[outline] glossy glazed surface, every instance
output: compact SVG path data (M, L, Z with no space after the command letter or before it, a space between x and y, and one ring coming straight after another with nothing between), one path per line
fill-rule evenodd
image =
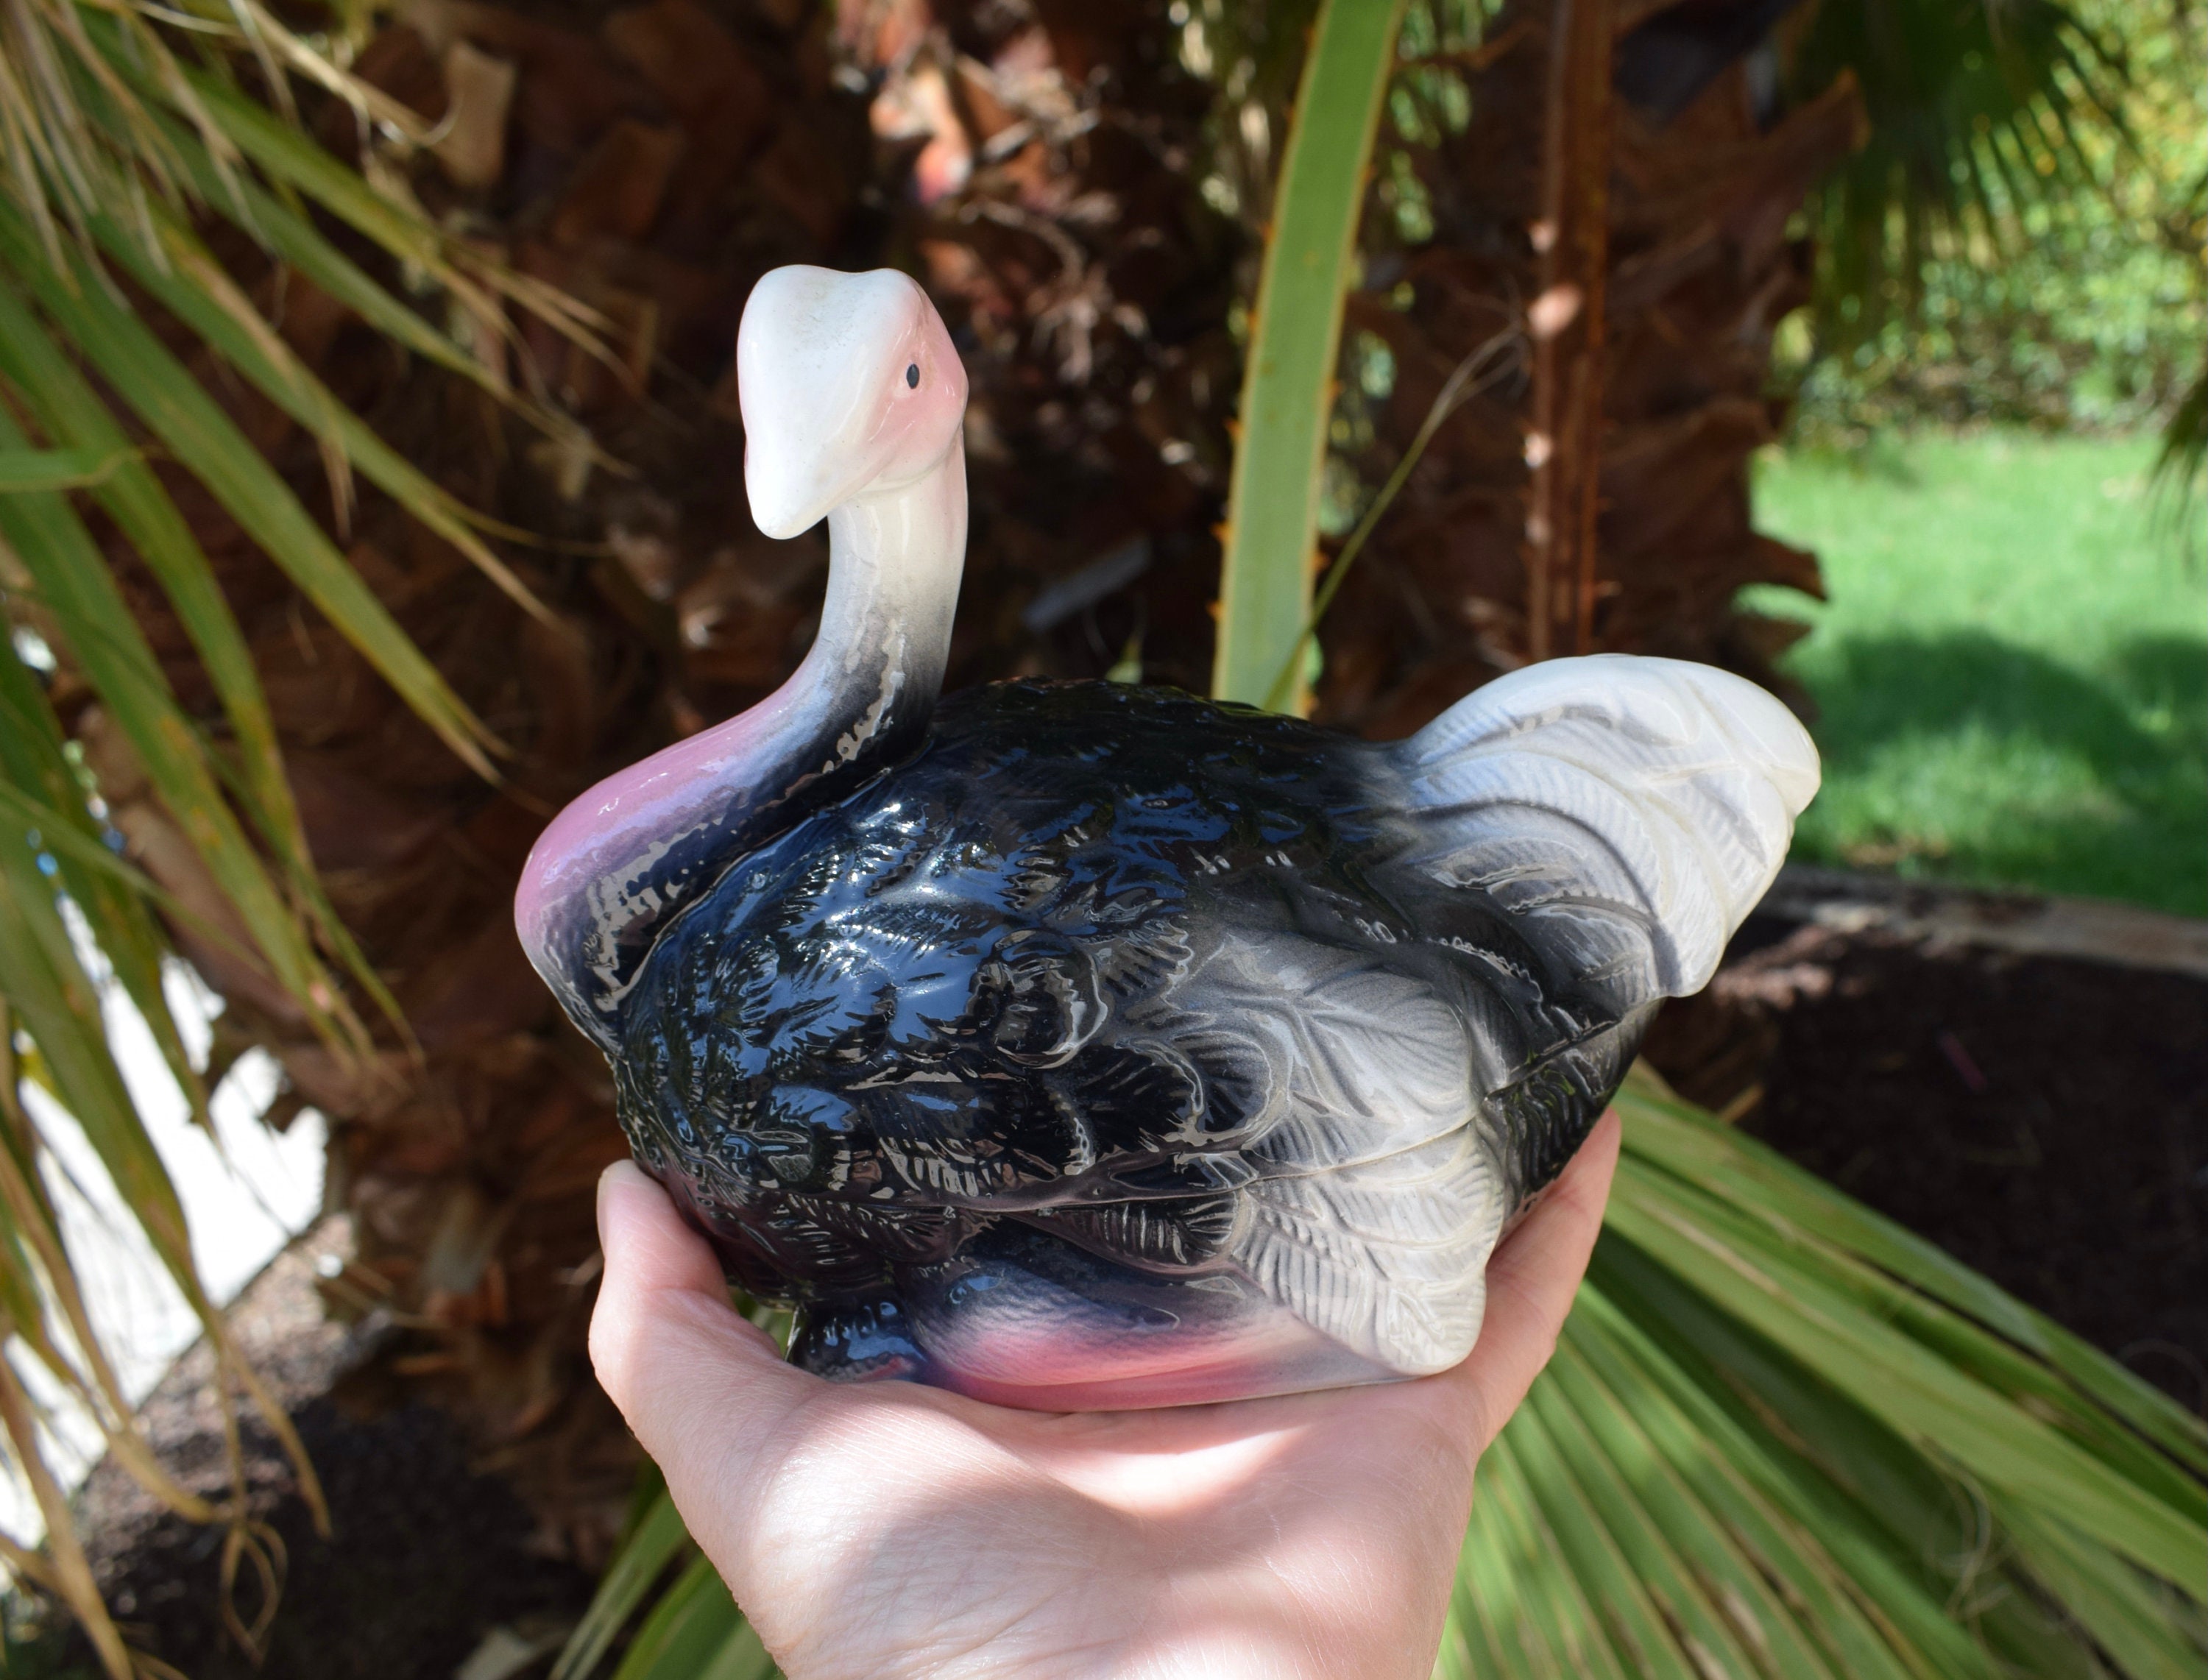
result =
M1401 752L1165 690L1017 682L951 696L918 754L735 863L661 934L628 998L616 1071L623 1117L640 1158L674 1187L747 1289L801 1307L795 1358L826 1375L912 1377L1017 1403L1062 1407L1161 1404L1391 1377L1454 1364L1477 1335L1485 1257L1509 1216L1562 1168L1621 1077L1653 999L1629 969L1593 973L1485 890L1436 879L1447 825L1425 814Z
M1585 1137L1659 999L1696 990L1776 871L1818 771L1807 734L1770 694L1707 667L1617 655L1551 661L1492 681L1406 741L1381 747L1167 691L1016 683L939 699L963 559L965 379L942 322L908 276L783 267L760 279L737 338L747 493L761 531L791 537L826 516L831 564L818 637L796 673L761 704L600 782L558 815L534 847L516 896L517 936L573 1022L607 1053L632 1141L753 1292L801 1308L792 1357L828 1377L918 1378L1016 1405L1079 1408L1186 1403L1435 1372L1465 1357L1479 1331L1487 1259L1502 1230Z
M763 276L747 301L737 344L747 495L762 532L792 537L826 517L832 561L817 637L798 671L764 702L603 780L560 813L533 847L515 897L516 933L536 968L575 1024L610 1055L619 1050L621 1003L663 927L738 855L909 753L922 734L940 687L963 567L967 498L960 429L967 381L941 321L911 279L887 270L857 275L794 266Z

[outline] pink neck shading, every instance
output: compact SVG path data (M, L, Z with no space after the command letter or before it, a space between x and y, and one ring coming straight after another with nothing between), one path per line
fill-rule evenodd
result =
M852 789L919 741L940 691L963 556L967 512L963 450L956 437L943 460L916 481L853 499L830 513L831 571L819 635L796 673L761 704L604 779L567 807L539 837L525 866L514 904L517 932L532 963L579 1027L606 1049L618 1047L620 1006L661 926L698 898L734 861Z

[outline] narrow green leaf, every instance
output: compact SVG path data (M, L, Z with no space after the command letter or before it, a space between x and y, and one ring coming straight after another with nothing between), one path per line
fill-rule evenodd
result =
M129 456L127 451L106 457L87 450L0 450L0 495L37 490L50 491L82 488L100 483Z
M615 1680L767 1680L774 1667L709 1560L701 1555L688 1566L653 1609L615 1672Z
M256 338L188 273L156 266L138 241L109 218L93 217L91 225L103 249L126 267L135 279L263 393L303 425L315 431L420 521L458 548L507 596L548 626L559 622L551 611L484 543L458 501L377 436L285 348L280 366L267 338ZM178 250L203 262L213 261L203 252ZM165 228L177 243L183 237Z
M2162 1589L2061 1522L2019 1503L1995 1498L1991 1508L2019 1553L2037 1576L2054 1589L2068 1615L2074 1617L2132 1680L2197 1680L2208 1668L2208 1648L2185 1636L2173 1621Z
M165 81L135 53L113 20L87 18L87 30L105 58L135 93L147 104L170 108L218 135L231 155L243 155L276 178L288 182L392 253L435 262L437 241L435 229L375 192L363 178L303 135L297 126L212 70L178 68L174 81ZM226 186L208 199L218 204L231 194ZM242 200L232 207L244 212Z
M2009 1565L1981 1502L1959 1477L1878 1417L1614 1232L1605 1232L1589 1278L1693 1381L1681 1403L1721 1408L1739 1431L1761 1444L1761 1458L1789 1468L1797 1499L1815 1513L1816 1532L1887 1616L1911 1614L1911 1596L1893 1592L1890 1575L1896 1569L1917 1582L1953 1631L1990 1653L1989 1669L2054 1680L2106 1680L2057 1612L2043 1611L2047 1590ZM1914 1627L1911 1635L1937 1656L1937 1639ZM1973 1673L1975 1665L1959 1661L1935 1671L1944 1675Z
M496 777L483 750L496 739L471 712L219 406L135 315L110 295L80 257L75 286L38 262L39 252L22 243L27 232L12 210L0 206L0 243L51 318L80 346L178 461L190 470L259 545L456 754L488 779Z
M700 1672L700 1680L778 1680L779 1671L752 1625L747 1621L735 1629Z
M1525 1483L1559 1547L1562 1559L1608 1627L1634 1673L1643 1680L1699 1680L1695 1653L1674 1637L1666 1620L1678 1607L1662 1598L1660 1587L1644 1581L1620 1546L1595 1498L1573 1474L1539 1406L1529 1398L1504 1429Z
M1691 1184L1701 1185L1782 1233L1810 1233L1828 1250L1848 1252L1970 1317L2045 1363L2129 1429L2135 1430L2200 1477L2208 1477L2208 1421L2191 1413L2065 1329L2017 1301L1979 1275L1734 1128L1720 1125L1636 1078L1620 1094L1619 1107L1629 1117L1629 1148Z
M603 318L562 292L491 263L473 263L419 213L394 203L276 113L205 71L185 71L181 83L214 129L273 180L295 189L393 255L420 267L454 295L471 315L489 321L499 317L492 293L503 292L595 350L591 332L604 324ZM141 78L135 83L146 97L175 106L176 96ZM118 62L117 69L130 77L131 67Z
M84 1398L97 1418L123 1399L118 1388L110 1390L113 1398L104 1407L102 1388L94 1374L79 1369L72 1351L59 1347L47 1331L48 1304L39 1293L42 1276L67 1279L69 1269L57 1223L34 1169L9 1137L0 1144L0 1320L69 1390Z
M75 1276L75 1269L35 1158L44 1145L16 1098L11 1056L0 1055L0 1225L7 1263L0 1263L0 1319L68 1392L75 1395L103 1433L108 1449L153 1497L189 1521L215 1521L221 1515L211 1503L179 1485L153 1453L138 1429L132 1397L125 1391L101 1344ZM49 1320L57 1308L66 1347L50 1332ZM0 1011L0 1030L14 1029L3 1009Z
M1712 1125L1689 1105L1651 1090L1635 1077L1621 1094L1620 1110L1628 1119L1631 1147L1689 1182L1725 1185L1743 1207L1757 1210L1775 1227L1811 1230L1879 1263L1917 1287L1976 1317L2020 1345L2042 1353L2042 1321L2006 1293L1937 1248L1790 1162L1737 1128Z
M1737 1590L1745 1573L1713 1533L1694 1532L1701 1515L1677 1500L1664 1513L1673 1520L1661 1523L1642 1496L1661 1491L1659 1485L1635 1479L1626 1466L1603 1452L1569 1395L1566 1373L1555 1366L1575 1363L1571 1353L1562 1348L1551 1367L1556 1379L1539 1384L1527 1402L1555 1454L1558 1472L1583 1494L1584 1504L1637 1585L1659 1606L1671 1643L1695 1671L1750 1674L1772 1665L1757 1663L1784 1612L1768 1602L1743 1607L1740 1627L1731 1626L1705 1589L1714 1585L1710 1573ZM1799 1657L1797 1664L1776 1665L1773 1671L1809 1680L1823 1680L1824 1665L1791 1638L1787 1654ZM1646 1470L1645 1457L1630 1468Z
M1212 690L1215 697L1262 705L1279 668L1295 651L1309 615L1322 477L1344 309L1374 136L1391 69L1405 0L1326 0L1315 24L1283 157L1251 328L1231 485Z
M86 921L103 954L112 957L107 938L121 926L135 933L135 924L120 924L107 907L106 895L111 893L117 904L153 903L249 963L252 957L227 940L220 929L209 927L185 905L101 841L72 826L69 813L0 778L0 820L15 825L15 837L35 831L39 844L54 862L57 885L81 909L88 902L99 908L99 916L87 909Z
M1538 1680L1638 1680L1638 1653L1613 1645L1613 1621L1599 1614L1532 1491L1511 1428L1507 1427L1481 1461L1457 1606L1468 1620L1481 1626L1495 1665L1484 1672Z
M1815 1566L1797 1557L1772 1524L1758 1524L1754 1542L1734 1522L1750 1515L1734 1489L1724 1489L1715 1508L1701 1497L1708 1478L1689 1481L1658 1445L1651 1431L1670 1419L1664 1397L1629 1366L1613 1363L1600 1375L1594 1365L1593 1332L1570 1323L1551 1366L1548 1421L1629 1553L1641 1554L1644 1576L1654 1569L1675 1571L1682 1595L1690 1595L1755 1665L1783 1676L1846 1676L1857 1680L1886 1674L1904 1680L1907 1671L1873 1640L1857 1639L1846 1667L1835 1668L1815 1626L1800 1621L1771 1582L1785 1581L1797 1602L1821 1587ZM1833 1604L1827 1613L1844 1614L1854 1607Z
M152 1031L158 1047L197 1119L208 1124L207 1094L168 1005L160 966L168 947L147 909L148 899L160 898L173 915L179 909L153 883L110 850L94 823L64 749L63 730L33 674L22 664L11 643L0 643L0 802L23 829L36 828L57 862L60 883L78 905L120 984Z
M133 747L153 786L233 906L275 978L318 1023L328 1021L328 1008L315 1000L328 986L291 911L271 884L223 794L202 741L182 711L95 544L62 495L28 493L0 498L0 537L13 549L117 724ZM15 333L27 317L12 295L0 286L0 368L23 389L24 348L34 340ZM0 447L21 441L21 434L0 405ZM120 470L106 491L119 495L138 465ZM154 485L153 507L175 511Z
M0 286L0 370L16 386L51 435L91 453L123 458L99 488L99 500L160 582L204 667L243 748L240 770L272 840L297 825L267 708L243 637L216 585L212 569L195 537L104 402L15 295ZM12 442L21 436L11 425L0 431L0 442Z
M1875 1676L1896 1665L1924 1680L1984 1673L1983 1654L1915 1576L1883 1549L1877 1536L1790 1467L1760 1433L1744 1426L1616 1305L1604 1289L1590 1285L1583 1290L1566 1329L1586 1360L1587 1371L1617 1395L1623 1409L1773 1577L1783 1582L1790 1602L1799 1603L1809 1628L1833 1647L1834 1659L1850 1676ZM1632 1263L1613 1243L1607 1255L1611 1267Z
M166 1173L139 1121L108 1044L96 987L78 961L71 939L56 905L54 889L39 871L28 846L19 838L0 845L0 984L54 1078L56 1087L164 1264L191 1300L200 1300L183 1210Z
M1609 1222L1849 1394L1896 1424L1902 1432L1999 1488L2037 1501L2151 1570L2190 1567L2195 1577L2208 1575L2208 1530L2193 1511L2174 1509L2032 1415L2012 1405L1901 1332L1869 1315L1833 1282L1764 1238L1746 1215L1629 1155L1621 1164Z
M557 411L526 401L508 388L502 377L375 279L318 231L310 219L282 199L242 176L225 186L203 149L179 143L180 155L192 189L219 213L337 301L351 309L380 334L518 407L540 429L558 433L573 429L573 422ZM178 142L184 141L181 125L164 114L159 118Z
M63 615L89 674L133 741L152 777L270 962L273 973L326 1036L359 1042L363 1035L348 1007L328 986L297 917L273 894L250 849L232 843L236 825L213 783L230 771L197 742L81 524L60 496L8 497L0 518L32 529L29 564L51 609ZM97 494L168 595L222 703L240 747L236 791L260 834L283 864L291 899L304 908L320 944L337 955L355 982L390 1020L403 1021L396 1003L327 901L299 825L264 694L241 633L195 537L150 469L134 458L119 467ZM0 368L34 404L41 425L59 435L118 447L121 428L87 382L55 349L18 297L0 285ZM0 445L21 437L11 421L0 413ZM171 763L189 738L189 763Z
M563 1647L551 1673L551 1680L586 1680L667 1568L692 1543L680 1515L663 1486L614 1557L584 1617Z
M2099 1404L2050 1362L2035 1359L1971 1320L1893 1282L1851 1255L1828 1254L1827 1275L1860 1303L1977 1381L2056 1430L2155 1498L2203 1524L2208 1524L2208 1488L2125 1413Z

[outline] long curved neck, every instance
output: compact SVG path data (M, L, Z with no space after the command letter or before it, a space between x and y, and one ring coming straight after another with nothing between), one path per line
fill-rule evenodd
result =
M967 514L963 449L956 441L944 461L911 485L845 502L829 515L831 559L828 588L816 641L796 673L758 710L760 713L788 704L786 728L792 745L801 748L833 736L832 756L814 768L824 773L861 758L900 729L923 727L940 692L963 566ZM733 729L753 715L747 713L722 728Z
M852 788L921 738L941 689L963 558L967 512L963 450L956 439L943 461L917 481L847 502L830 513L831 571L818 637L797 672L761 704L605 779L562 810L532 849L516 899L517 931L533 963L579 1027L608 1049L617 1047L620 1005L662 926L717 879L729 863Z

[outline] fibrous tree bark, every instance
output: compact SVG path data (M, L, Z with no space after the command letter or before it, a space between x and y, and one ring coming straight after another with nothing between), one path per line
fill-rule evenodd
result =
M1528 656L1534 659L1591 649L1599 519L1607 277L1614 36L1610 0L1554 0L1547 22L1547 81L1544 103L1542 214L1528 233L1539 257L1541 287L1526 313L1533 345L1532 419L1525 451L1532 474L1526 528L1526 609Z
M1735 607L1741 586L1763 581L1821 591L1815 558L1753 530L1748 483L1753 452L1779 435L1785 409L1767 390L1773 329L1809 297L1810 252L1787 224L1818 177L1857 142L1863 114L1848 80L1795 110L1774 109L1744 63L1731 62L1669 117L1586 85L1586 66L1605 55L1581 5L1513 0L1489 24L1484 45L1436 65L1461 87L1469 117L1454 124L1435 109L1398 147L1431 231L1407 238L1401 216L1367 213L1367 287L1352 301L1350 323L1388 348L1393 388L1363 405L1371 440L1347 452L1365 483L1377 483L1416 432L1453 368L1499 339L1516 345L1516 375L1488 381L1451 416L1377 531L1325 626L1321 717L1378 735L1404 734L1479 682L1527 660L1572 651L1634 651L1701 659L1743 671L1802 703L1772 666L1791 629ZM1607 148L1584 150L1559 114L1609 105ZM1649 7L1613 11L1612 34L1639 26ZM1580 77L1573 76L1573 18L1581 22Z

